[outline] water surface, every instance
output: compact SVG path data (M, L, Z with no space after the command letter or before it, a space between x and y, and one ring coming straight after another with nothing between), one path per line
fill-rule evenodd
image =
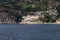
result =
M49 24L45 24L47 25L42 24L32 25L25 25L13 24L12 25L10 24L6 25L2 24L4 25L0 24L0 40L60 40L60 25L57 25L53 24L55 25Z

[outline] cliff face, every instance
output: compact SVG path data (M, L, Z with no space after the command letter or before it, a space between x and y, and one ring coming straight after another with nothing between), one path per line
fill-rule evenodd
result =
M15 23L20 23L22 20L22 16L21 15L22 11L21 10L17 10L19 9L14 6L10 7L12 6L3 6L1 7L0 8L0 23L12 23L10 24ZM11 10L11 8L12 8L12 9Z

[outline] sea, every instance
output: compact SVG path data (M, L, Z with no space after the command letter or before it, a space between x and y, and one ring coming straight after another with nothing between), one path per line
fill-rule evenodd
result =
M0 24L0 40L60 40L60 24Z

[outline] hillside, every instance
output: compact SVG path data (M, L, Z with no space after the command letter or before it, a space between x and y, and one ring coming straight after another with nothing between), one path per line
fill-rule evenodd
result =
M31 24L34 24L35 23L35 24L41 24L42 23L44 24L44 23L55 23L60 20L60 0L33 0L31 1L31 0L0 0L0 14L1 16L0 16L0 23L10 23L11 25L12 23L18 23L19 24L23 22L24 23L27 17L28 18L28 21L29 23L26 23L26 24L29 24L30 22ZM33 17L33 19L31 19ZM36 18L38 18L37 20ZM32 20L35 19L35 20ZM30 18L30 19L29 18ZM34 22L33 22L34 21ZM32 23L31 23L32 22Z

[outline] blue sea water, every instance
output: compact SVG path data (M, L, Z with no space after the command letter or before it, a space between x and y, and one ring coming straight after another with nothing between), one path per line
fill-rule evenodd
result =
M6 24L1 24L0 27L0 40L60 40L60 25L52 24L43 24L29 25L30 24L26 25L20 24L22 25L16 24L12 24L4 25Z

